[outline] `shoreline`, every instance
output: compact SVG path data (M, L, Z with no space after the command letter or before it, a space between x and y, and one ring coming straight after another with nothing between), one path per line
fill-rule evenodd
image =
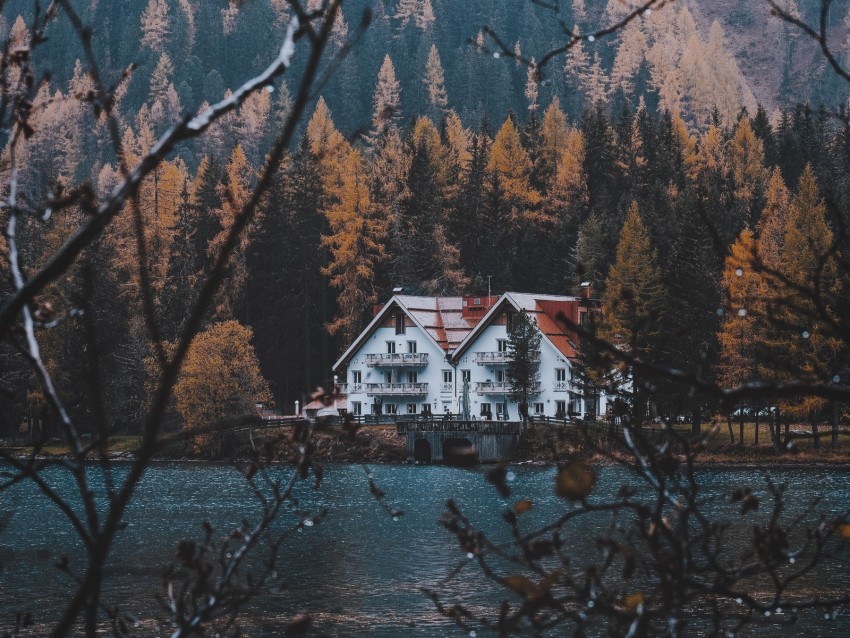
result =
M729 470L739 470L743 469L771 471L788 469L811 470L827 469L850 473L850 460L798 460L791 458L784 460L780 458L762 463L749 459L737 461L726 459L713 459L709 457L695 463L696 469ZM386 466L408 466L427 467L431 466L460 467L447 463L437 462L429 464L422 464L407 460L397 460L358 458L337 459L317 456L313 459L320 464ZM149 466L184 465L209 466L231 466L247 464L254 461L249 457L241 457L229 459L208 459L197 457L163 458L158 457L150 461ZM554 468L567 459L553 460L527 459L528 458L506 460L498 462L478 462L460 469L490 468L501 462L508 466L517 466L541 468ZM25 454L13 455L16 460L32 459L45 462L49 465L58 464L72 459L67 455L42 455L31 457ZM625 460L622 462L599 455L575 455L581 457L593 466L611 466L627 464ZM107 458L106 462L111 465L120 466L129 466L136 460L130 456L122 455ZM291 461L281 459L268 462L270 466L292 466ZM89 465L99 465L105 461L92 457L85 462Z
M819 452L807 447L777 455L772 446L762 445L755 447L745 441L745 446L713 440L702 450L696 463L697 468L770 470L787 469L826 469L850 472L850 446L845 442L835 449L825 445ZM382 465L414 465L407 457L406 438L397 434L395 426L374 426L361 428L353 436L344 432L338 425L315 430L312 441L313 459L319 463L336 463ZM557 467L559 463L578 458L595 465L631 464L633 460L628 450L616 439L599 439L590 444L578 435L570 432L565 438L546 428L533 427L524 432L511 458L503 460L506 464L520 466ZM161 452L151 460L151 465L190 464L217 466L246 464L252 461L251 448L248 441L233 441L231 458L210 459L193 453L186 443L164 438ZM255 438L276 450L273 465L286 465L297 451L288 429L281 428L253 433ZM107 460L113 465L127 465L135 460L135 445L131 437L116 437L107 453ZM51 464L72 459L64 446L54 444L44 447L45 452L33 458ZM7 446L0 449L18 460L30 459L32 448L27 446ZM98 464L102 460L93 456L87 463ZM491 467L494 463L484 462L474 466ZM607 453L599 453L596 449L605 449Z

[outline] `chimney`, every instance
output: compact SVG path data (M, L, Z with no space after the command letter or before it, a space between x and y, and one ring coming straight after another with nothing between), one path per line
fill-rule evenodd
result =
M581 298L584 300L590 300L593 296L593 291L592 286L590 282L583 282L580 284L581 290Z

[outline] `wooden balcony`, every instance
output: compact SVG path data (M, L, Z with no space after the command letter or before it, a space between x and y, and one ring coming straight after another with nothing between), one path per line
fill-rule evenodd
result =
M428 383L372 383L365 384L367 396L424 396L428 393Z
M505 395L511 393L511 383L504 381L506 382L477 382L476 384L475 391L480 395ZM532 384L530 394L538 394L541 389L540 382Z
M428 353L383 353L379 354L366 354L366 365L370 367L423 367L427 365L428 361Z

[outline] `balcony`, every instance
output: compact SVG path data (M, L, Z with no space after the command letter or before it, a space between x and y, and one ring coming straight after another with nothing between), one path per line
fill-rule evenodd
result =
M428 388L428 383L372 383L365 384L367 396L379 396L383 397L390 396L427 396Z
M508 382L478 382L476 384L475 391L480 395L505 395L511 393L511 384ZM539 383L534 383L531 387L530 394L538 394L541 388Z
M479 352L475 354L475 362L479 365L506 365L510 363L511 357L510 353L506 351L501 351L497 352ZM539 363L540 359L539 354L532 359L532 363Z
M427 365L428 361L428 353L383 353L379 354L366 354L366 364L370 367L423 367Z
M572 387L572 383L568 381L555 381L553 385L553 391L558 392L566 392L570 391Z
M336 385L339 389L340 394L344 395L355 394L359 394L364 392L364 387L365 387L363 383L344 383Z

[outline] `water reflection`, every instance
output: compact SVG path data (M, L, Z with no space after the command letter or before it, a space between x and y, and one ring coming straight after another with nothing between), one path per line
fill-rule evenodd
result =
M308 611L328 634L340 636L431 636L463 634L438 615L421 589L440 588L467 605L484 609L498 599L473 564L467 567L459 579L446 584L443 579L463 558L453 538L436 524L446 500L452 497L475 524L508 538L500 514L507 504L484 479L484 470L466 471L443 467L374 466L374 480L388 493L388 503L406 513L397 521L391 520L370 495L363 471L359 466L334 465L327 467L322 489L316 493L308 482L297 488L298 510L317 511L327 508L329 513L321 523L293 535L280 556L279 587L253 605L245 617L250 620L250 636L277 636L291 614ZM160 591L163 568L170 562L179 539L200 536L203 520L223 533L253 514L254 502L240 474L228 466L163 464L148 471L126 516L127 528L120 534L107 571L106 602L148 619L165 619L154 596ZM11 523L0 535L1 628L7 626L15 610L33 611L37 622L50 622L67 599L68 581L53 567L60 555L67 554L75 566L84 556L71 528L31 486L20 485L0 496L0 510L13 512ZM836 517L844 511L850 495L850 473L832 470L781 470L771 475L791 485L791 515L817 493L825 496L819 510ZM514 467L514 499L530 498L535 504L522 523L529 526L555 517L569 506L552 492L554 472L551 468ZM710 507L720 507L730 486L751 485L761 498L767 495L760 472L755 470L713 470L700 472L701 485ZM834 621L804 628L782 629L782 635L846 636L850 631L847 614ZM624 481L633 481L622 469L610 467L601 469L597 494L613 494ZM818 576L838 591L850 587L846 565L831 565ZM570 529L570 539L580 548L594 535L593 522L587 520ZM70 491L69 476L56 468L46 474L59 491ZM277 524L290 525L299 519L292 511ZM94 483L103 495L103 481ZM118 467L116 479L125 471Z

